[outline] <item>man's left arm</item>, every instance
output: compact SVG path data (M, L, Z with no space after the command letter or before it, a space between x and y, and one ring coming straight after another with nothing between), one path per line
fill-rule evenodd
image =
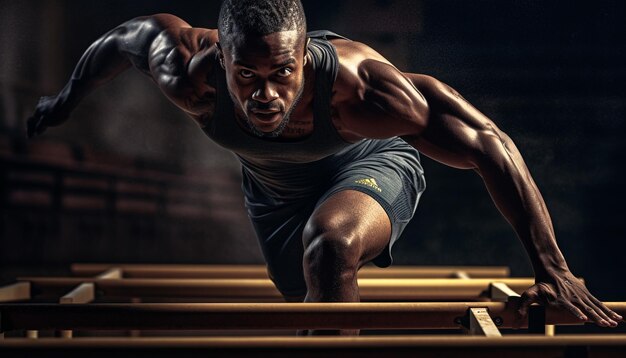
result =
M420 125L420 133L404 136L405 140L426 155L449 166L474 170L482 177L495 204L513 227L526 248L535 272L536 284L523 293L518 314L520 319L525 318L531 303L555 304L564 307L581 320L591 320L602 326L614 326L623 318L609 309L591 294L582 282L571 273L562 254L557 245L550 215L543 199L520 153L512 140L489 119L471 105L453 89L431 77L421 75L405 74L426 101L428 114Z
M523 243L530 258L535 273L536 283L522 294L518 313L518 325L526 316L530 305L534 302L562 306L582 321L591 320L602 326L614 326L623 318L612 311L590 293L583 283L571 273L562 254L557 245L551 219L544 201L520 153L512 140L488 118L470 104L452 88L429 76L401 73L386 60L364 45L351 43L343 55L342 70L335 86L341 89L352 88L345 97L340 97L343 91L337 91L335 98L341 104L336 106L337 127L342 135L352 140L360 138L387 138L393 136L400 136L424 154L435 160L452 167L463 169L473 169L481 176L496 206L512 226Z

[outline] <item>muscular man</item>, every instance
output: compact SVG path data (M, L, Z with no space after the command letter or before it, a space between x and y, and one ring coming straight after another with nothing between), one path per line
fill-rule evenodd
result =
M305 14L298 0L226 0L222 6L217 30L194 28L174 15L162 14L139 18L123 23L100 38L84 53L66 87L56 96L42 98L28 124L29 137L63 122L84 95L133 66L149 77L171 101L188 114L212 140L236 153L241 162L246 205L263 250L273 282L287 300L322 301L358 301L357 270L368 261L383 267L391 264L390 249L413 214L425 184L418 151L451 167L474 170L482 177L496 205L524 243L536 274L536 284L524 292L518 312L522 320L533 302L562 306L581 320L591 320L601 326L615 326L622 318L593 296L570 271L556 243L554 232L546 205L512 139L450 87L429 76L402 72L370 47L326 31L306 32Z

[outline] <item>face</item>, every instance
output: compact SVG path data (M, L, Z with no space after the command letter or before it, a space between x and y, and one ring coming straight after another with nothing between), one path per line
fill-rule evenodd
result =
M251 130L260 137L275 137L279 135L288 123L290 114L296 106L303 92L304 87L305 41L301 33L295 30L278 32L263 36L246 36L232 35L232 42L227 45L222 45L221 55L226 73L229 92L235 104L243 114Z

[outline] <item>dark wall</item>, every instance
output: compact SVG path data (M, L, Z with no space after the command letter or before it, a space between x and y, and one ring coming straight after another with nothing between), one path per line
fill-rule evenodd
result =
M626 79L626 47L624 42L626 6L618 1L581 2L561 1L544 2L536 1L429 1L424 3L423 32L416 36L411 70L431 74L453 86L511 136L521 151L550 209L559 243L573 271L587 278L591 287L600 291L608 299L624 298L625 289L615 285L626 271L621 261L625 247L622 222L625 193L621 180L625 145L622 138L626 128L626 92L623 85ZM510 264L516 273L530 273L530 267L522 249L511 230L492 205L480 180L475 174L445 168L429 160L423 160L429 179L429 188L403 245L397 261L415 260L432 263L453 262Z
M328 28L373 46L404 70L433 75L454 87L512 137L522 153L550 209L559 243L573 271L587 278L590 287L607 300L624 300L626 289L619 282L626 271L621 261L624 251L623 203L626 195L621 179L623 172L626 104L624 84L626 79L626 5L619 1L490 1L437 0L409 1L379 0L304 1L310 29ZM428 187L414 219L393 252L397 264L494 264L511 266L514 274L526 275L532 272L522 246L492 203L479 177L473 172L449 169L424 157ZM222 160L229 169L236 165L231 156L212 147L166 100L140 75L128 74L93 96L76 118L97 117L90 125L72 124L50 136L87 141L104 149L186 162L190 165L210 166ZM114 26L132 17L159 12L173 13L200 27L215 27L219 1L58 1L33 1L21 19L12 19L19 29L45 28L35 10L50 7L58 21L57 56L59 76L51 79L41 65L50 59L30 54L14 43L23 56L1 67L0 79L5 79L12 66L30 66L36 74L30 79L34 88L44 83L59 88L84 50L94 39ZM111 124L101 124L104 119L120 124L109 111L118 104L125 109L113 113L126 119L112 135ZM38 39L15 34L2 39L40 45ZM20 131L21 124L5 121L3 125L10 132ZM4 0L0 2L0 12L11 5ZM130 133L132 128L141 128L140 133Z

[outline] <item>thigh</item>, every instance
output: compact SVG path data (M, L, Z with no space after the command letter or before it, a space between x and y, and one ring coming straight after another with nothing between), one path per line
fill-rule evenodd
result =
M387 246L370 260L379 267L391 266L392 261L391 250L415 212L419 199L425 188L425 182L420 164L414 153L397 150L382 153L375 153L364 159L350 163L337 172L330 187L319 201L313 214L312 219L325 217L329 220L333 218L340 218L354 227L357 233L370 233L366 244L369 251L364 251L364 257L369 258L368 254L382 243ZM386 219L389 226L381 225ZM321 223L318 220L310 223Z

